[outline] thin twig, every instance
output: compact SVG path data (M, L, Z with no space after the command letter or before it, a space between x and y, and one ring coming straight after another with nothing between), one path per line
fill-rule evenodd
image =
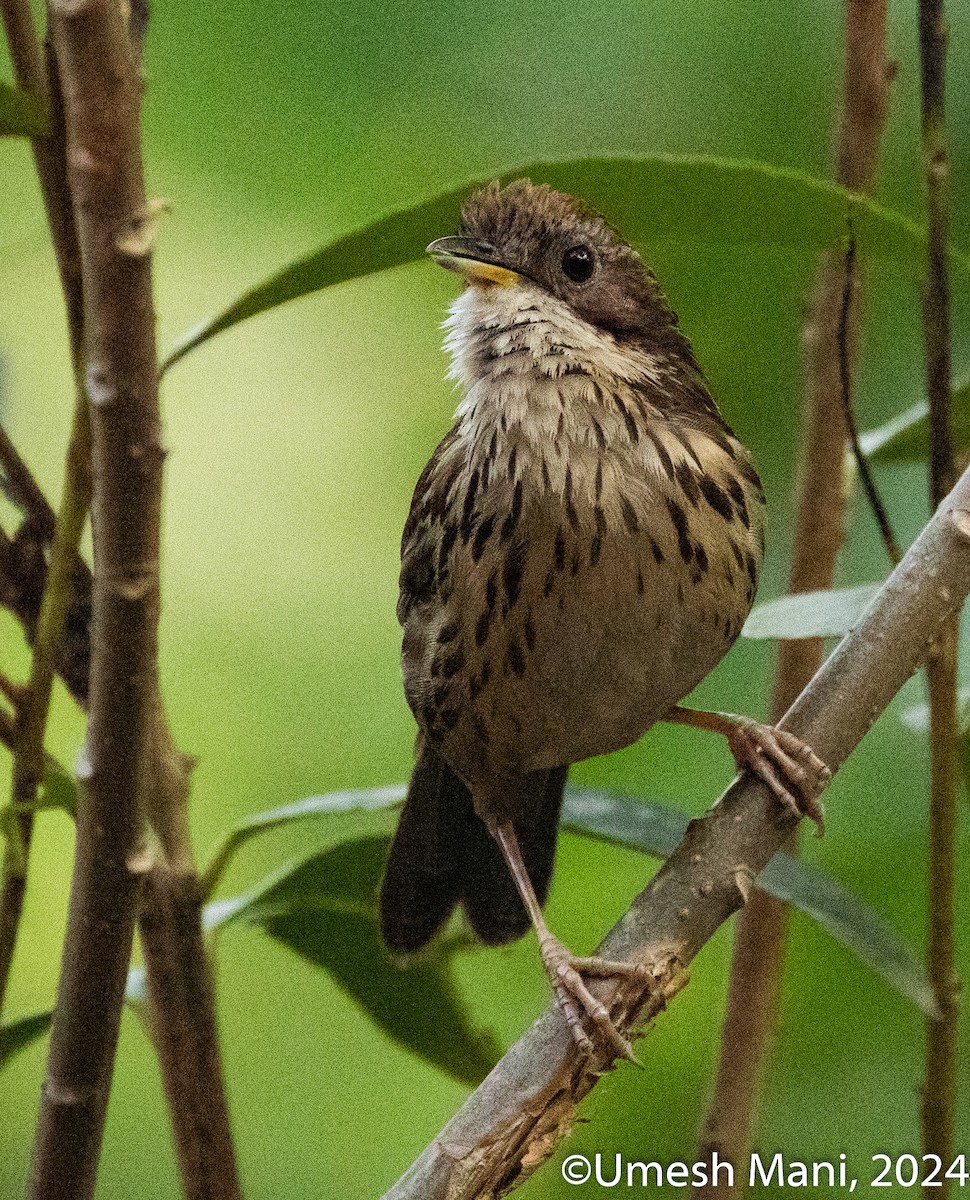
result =
M792 594L832 587L836 558L844 536L843 455L851 406L847 404L855 346L860 284L852 271L846 273L834 252L823 256L804 334L807 355L803 427L798 475L796 521L788 588ZM716 1151L722 1161L745 1162L757 1119L762 1080L776 1030L788 915L787 906L758 890L738 918L717 1072L702 1129L699 1158L710 1163ZM871 189L887 107L891 71L886 59L886 0L847 0L845 20L844 108L838 137L837 174L841 183L861 192ZM780 642L772 702L773 720L786 712L817 670L823 657L823 641L817 638ZM744 1181L742 1174L733 1189L725 1185L723 1173L694 1191L697 1200L740 1194ZM794 833L786 849L798 852Z
M928 664L931 736L931 788L929 818L929 901L928 972L941 1017L927 1022L926 1067L921 1109L923 1151L949 1163L953 1158L959 985L956 973L954 938L958 772L957 675L959 624L955 617L943 630L937 653ZM942 0L919 0L922 130L927 199L928 263L923 315L930 430L930 499L935 507L949 489L955 472L951 420L951 345L949 281L947 255L949 174L945 133L944 82L946 35ZM945 1199L951 1187L947 1177L941 1188L932 1190ZM933 1193L924 1187L925 1197Z
M91 680L85 797L79 811L75 867L59 989L31 1171L30 1194L35 1200L79 1200L93 1195L141 881L149 864L143 849L146 758L157 689L157 639L162 462L149 245L134 245L146 212L139 125L141 84L120 9L112 0L52 0L49 19L64 100L71 190L83 260L86 382L90 405L93 471L92 529L97 567L94 583Z
M787 714L782 724L811 745L836 772L895 694L926 658L927 648L970 591L970 469L903 558L855 629L842 641ZM756 877L789 834L794 824L760 782L745 774L703 818L692 821L682 842L598 948L603 957L640 962L649 968L655 983L633 993L614 981L596 985L597 994L614 1008L614 1019L623 1030L657 1015L683 980L684 969L721 924L748 900ZM552 1153L572 1125L576 1103L595 1086L614 1053L609 1047L590 1059L576 1047L557 1006L553 1004L509 1052L386 1196L387 1200L462 1200L507 1194Z
M157 1052L172 1121L185 1200L238 1200L241 1195L227 1110L217 1036L212 975L203 944L200 881L195 871L183 873L166 866L153 868L146 877L140 920L141 938L147 973L150 1029Z
M63 666L62 635L69 614L77 615L71 603L75 576L84 572L75 565L88 510L89 484L89 446L86 398L83 389L83 303L79 246L66 171L66 147L60 90L38 41L28 0L0 0L17 85L46 101L51 120L50 137L32 140L32 148L58 267L67 315L75 389L74 417L60 511L57 518L5 432L0 429L0 463L13 498L28 515L15 543L20 548L39 539L52 542L49 570L41 552L33 560L44 578L43 597L30 630L33 646L30 687L17 715L19 724L11 787L11 802L14 807L16 844L9 840L4 850L0 894L0 1009L2 1013L22 913L34 819L33 810L44 769L44 739L54 671Z
M76 560L89 509L88 424L86 406L76 407L73 428L67 457L61 507L53 534L50 561L34 638L29 684L18 710L17 735L12 774L11 799L19 826L19 845L7 845L4 856L2 886L0 890L0 1016L3 1009L22 911L33 823L33 810L46 768L44 741L52 690L72 598Z
M856 238L850 222L848 245L845 258L844 277L837 336L840 389L843 415L850 445L869 505L875 515L888 556L893 567L900 561L901 555L884 503L873 478L868 460L861 447L858 428L852 396L852 373L850 367L849 333L850 313L855 286Z

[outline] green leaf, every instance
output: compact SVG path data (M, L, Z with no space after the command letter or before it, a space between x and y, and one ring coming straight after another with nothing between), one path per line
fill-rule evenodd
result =
M205 921L207 928L242 922L257 926L314 965L325 969L390 1037L464 1084L476 1085L496 1062L500 1052L492 1039L473 1030L463 1009L450 970L450 957L441 955L402 968L394 963L383 946L378 926L376 894L388 850L388 838L368 837L339 845L290 864L245 895L207 906Z
M0 136L23 136L32 138L46 136L50 131L45 104L36 97L0 82Z
M212 895L229 862L238 850L252 838L290 823L314 817L333 815L359 810L376 811L392 807L403 801L407 790L403 784L382 787L334 792L313 796L245 818L230 829L202 876L203 897L207 898Z
M795 639L817 637L843 636L856 625L882 585L875 583L835 590L826 590L788 595L757 605L750 614L742 630L742 635L751 639Z
M845 242L850 223L860 252L922 268L926 244L924 230L917 224L863 196L801 172L762 163L699 157L660 156L640 159L585 159L556 163L530 163L502 173L503 180L526 176L578 195L607 215L629 240L648 246L659 239L674 238L690 242L785 247L811 252ZM486 180L474 180L412 207L397 211L331 242L292 263L237 298L228 307L187 333L163 362L163 371L214 335L264 311L335 284L422 259L428 242L455 229L463 200ZM970 257L951 250L955 266L970 275Z
M755 886L790 904L809 917L927 1015L936 1015L935 1000L923 967L907 943L874 910L824 872L802 860L779 851L758 876ZM567 789L562 821L568 828L661 858L667 857L685 833L689 818L679 811L599 791Z
M41 785L39 807L61 809L73 818L77 810L77 785L75 776L50 755L45 756L45 772Z
M925 462L929 454L928 406L925 400L917 403L879 427L861 434L860 445L865 456L873 461L888 462ZM959 455L970 449L970 384L966 384L951 395L952 432L955 451Z
M53 1010L33 1015L0 1027L0 1070L20 1051L46 1034L53 1019Z

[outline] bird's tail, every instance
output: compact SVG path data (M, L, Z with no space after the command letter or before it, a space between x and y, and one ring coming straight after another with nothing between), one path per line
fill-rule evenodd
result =
M421 747L387 865L380 896L380 923L386 945L394 952L411 952L426 944L443 925L458 902L464 906L476 936L487 945L499 945L522 936L531 925L501 851L474 810L470 792L427 742ZM528 873L540 903L544 902L552 873L561 803L568 767L533 773L521 780L521 802L517 796L514 811L523 814L514 824Z

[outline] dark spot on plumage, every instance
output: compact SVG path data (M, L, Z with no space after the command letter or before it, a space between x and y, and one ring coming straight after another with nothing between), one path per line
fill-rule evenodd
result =
M697 569L693 569L691 576L691 581L694 586L698 585L703 577L702 572Z
M443 572L448 560L448 556L454 549L455 543L459 537L459 528L456 521L446 521L443 527L441 544L438 548L438 570Z
M601 535L596 533L591 541L590 554L590 566L595 567L598 563L600 559L602 550L602 539Z
M516 639L513 636L508 643L506 658L508 665L515 674L520 677L524 675L525 671L525 658L522 648Z
M447 679L452 677L465 666L465 654L464 647L459 644L454 650L443 658L441 666L442 675Z
M457 725L459 717L458 710L453 708L444 708L440 714L440 718L441 724L446 731L450 731Z
M553 569L550 569L547 573L544 583L543 590L543 594L544 598L548 598L551 594L553 590L555 581L555 573Z
M699 471L703 476L704 470L703 464L697 454L690 437L689 433L676 422L669 422L667 427L673 435L680 443L688 455L693 461Z
M644 594L645 586L643 576L642 569L638 568L637 575L637 590L638 594L642 595Z
M735 577L734 572L728 563L724 568L723 575L730 588L733 588L735 584Z
M523 501L523 482L520 478L515 485L511 507L503 522L500 535L503 542L508 541L515 529L521 516Z
M434 679L438 678L441 672L442 661L441 658L436 656L432 660L430 667L430 677Z
M649 438L656 452L659 461L664 472L670 480L674 479L674 469L672 460L667 450L659 436L653 432L648 424L645 428Z
M595 499L598 503L602 495L603 487L603 470L602 461L598 461L595 477Z
M621 396L618 393L615 397L615 402L620 411L625 423L628 435L631 441L635 444L639 444L639 428L636 420Z
M480 672L480 683L482 687L486 686L491 678L492 670L492 665L491 660L486 658L483 662Z
M503 566L503 584L510 606L514 606L517 602L520 594L525 560L525 546L523 542L517 542L509 548Z
M534 651L536 639L536 630L534 621L531 613L528 613L523 624L523 631L527 647L530 652Z
M621 495L621 510L624 522L628 532L632 535L636 535L639 531L639 523L635 509L631 502L625 495Z
M478 468L475 468L470 477L463 504L461 529L463 542L467 543L471 536L474 528L473 514L476 500L480 477Z
M653 538L650 538L650 544L653 557L656 563L660 564L665 561L665 555L657 543Z
M574 363L568 365L558 373L560 377L575 376L585 376L587 373L583 366Z
M564 436L565 428L565 413L563 409L560 410L557 422L556 437L557 441L561 441Z
M559 571L563 570L565 566L566 555L564 534L561 528L556 533L554 552L555 558L555 568Z
M732 624L729 618L724 621L723 635L726 640L731 640L733 631Z
M594 521L597 533L601 536L605 536L608 528L607 522L604 510L598 504L594 509Z
M696 508L699 506L700 490L695 472L686 463L680 462L675 469L675 475L676 479L691 505Z
M502 433L507 433L508 426L506 413L503 409L499 416L499 427Z
M572 576L576 576L578 573L581 566L578 552L574 552L571 563L571 572Z
M683 585L681 580L678 580L677 589L678 602L681 604L684 604L685 600Z
M605 450L607 445L606 437L604 431L600 422L595 415L590 414L590 422L593 430L597 445L600 450Z
M732 500L736 503L743 503L745 498L744 490L738 478L732 475L727 482L727 486L728 492Z
M667 505L670 516L677 534L679 551L684 562L689 564L693 559L693 546L689 537L689 526L685 512L675 501L668 499Z
M471 719L471 727L474 734L483 744L487 746L490 740L488 729L484 721L478 714L474 714Z
M487 641L492 619L492 612L487 610L479 616L476 623L475 634L475 644L480 647Z
M507 474L510 482L514 480L516 472L517 460L517 446L513 444L508 455Z
M541 472L544 490L551 490L551 480L547 463L544 457L541 460Z
M497 446L498 430L493 429L487 453L488 458L492 461L495 460L497 453Z
M747 506L743 498L736 506L736 511L739 519L746 529L750 527L750 519Z
M758 569L757 564L754 558L750 553L745 553L745 568L751 582L752 586L756 585L758 576Z
M754 488L758 496L759 500L764 501L763 485L759 474L750 462L743 457L737 460L737 468L742 477Z
M709 568L709 560L704 545L699 542L694 544L694 557L700 572L705 574Z
M482 464L480 482L480 491L484 494L488 487L490 481L491 465L491 461L487 457Z
M456 622L448 622L440 628L437 638L438 644L445 645L454 640L460 630L460 625Z
M443 706L450 693L450 685L445 681L440 681L434 687L432 691L432 700L436 709L440 710Z
M484 552L485 546L493 532L495 523L495 515L491 514L480 523L476 531L471 551L473 561L478 563Z
M565 473L564 490L564 505L568 521L574 531L578 531L579 527L579 517L573 500L572 489L572 474L570 466L567 465Z
M564 611L565 605L565 595L561 590L558 596L558 607L560 611Z
M510 721L514 732L517 737L521 738L523 731L523 727L520 719L515 714L510 714Z
M494 611L497 600L497 571L493 570L486 583L485 595L487 612L491 615Z
M711 508L727 521L733 520L734 512L729 498L718 484L707 475L701 474L698 481L702 495Z

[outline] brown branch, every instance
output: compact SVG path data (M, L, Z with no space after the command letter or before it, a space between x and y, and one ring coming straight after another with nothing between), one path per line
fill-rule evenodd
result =
M783 724L809 743L836 772L902 685L925 660L927 648L970 591L970 469L904 557L855 629L842 641L783 719ZM745 774L703 818L692 821L682 842L602 943L598 954L647 964L656 982L652 989L618 996L615 981L595 985L622 1029L655 1017L682 983L684 969L721 924L747 901L755 878L789 835L793 824L761 784ZM612 1057L608 1049L591 1061L576 1047L557 1007L552 1005L508 1053L433 1142L386 1195L385 1200L468 1200L507 1194L546 1158L570 1129L576 1103L593 1088Z
M3 432L0 447L5 478L15 499L22 505L28 516L13 542L2 539L3 592L10 593L10 567L23 564L22 552L30 551L42 585L30 599L29 639L34 647L30 688L19 711L20 729L15 747L11 800L17 808L16 846L6 843L0 886L0 1009L2 1013L22 913L34 819L32 810L43 771L43 747L53 670L63 665L61 629L78 614L71 602L71 577L84 572L74 564L87 513L89 493L89 471L86 402L81 385L84 322L80 253L66 170L66 141L60 91L55 69L39 45L28 0L0 0L0 7L17 85L47 102L51 125L50 136L32 141L32 150L52 240L67 314L75 392L75 415L68 453L60 518L56 518L36 484ZM49 590L47 562L37 546L39 537L52 542ZM28 595L21 589L14 593L24 602Z
M790 593L830 589L844 533L843 451L849 429L851 368L855 355L861 283L850 262L847 271L833 252L822 256L812 306L804 328L807 362L796 523L788 587ZM763 1077L776 1029L787 925L787 906L758 890L738 919L718 1066L702 1133L699 1158L710 1163L715 1151L723 1161L739 1163L746 1159L756 1121ZM848 0L845 15L844 105L839 134L837 171L840 182L854 190L867 191L872 185L887 108L891 70L886 58L886 0ZM772 704L773 720L785 713L818 669L824 652L821 638L780 642ZM738 1195L744 1187L726 1188L721 1174L710 1186L694 1188L696 1197ZM787 848L798 851L794 835Z
M198 875L193 871L182 873L167 867L155 867L146 877L139 925L147 972L150 1029L160 1062L186 1200L237 1200L241 1195L224 1092L215 1018L214 984L202 939L201 922L202 903Z
M150 255L131 235L140 229L146 210L139 127L141 85L121 12L113 0L52 0L49 19L64 99L71 190L82 255L84 288L86 385L90 404L93 473L92 524L95 559L90 700L85 798L79 812L75 866L61 974L30 1179L33 1200L72 1200L93 1195L141 880L146 869L143 807L146 760L157 682L158 565L163 451L160 441Z
M929 926L927 968L941 1017L927 1022L926 1068L921 1107L922 1150L949 1163L953 1157L959 987L956 973L954 939L958 772L957 675L959 624L956 617L943 630L937 653L927 664L931 731L931 787L929 817ZM919 0L922 130L927 199L928 267L923 309L930 434L930 499L935 507L951 486L955 472L951 420L951 353L950 298L947 256L949 174L945 134L944 81L946 34L942 0ZM945 1179L939 1194L945 1198L951 1181Z

